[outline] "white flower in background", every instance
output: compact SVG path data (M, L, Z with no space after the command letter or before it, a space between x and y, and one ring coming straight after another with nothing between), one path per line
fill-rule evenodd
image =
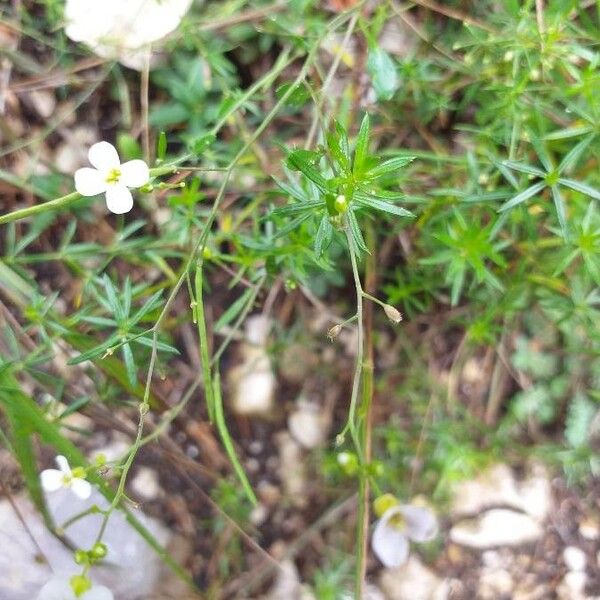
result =
M122 214L130 211L133 205L133 199L129 188L138 188L146 184L149 180L150 175L148 166L144 161L137 159L121 164L117 151L110 143L102 141L92 145L88 154L89 161L95 168L86 167L77 170L74 177L76 190L83 196L94 196L102 193L106 193L106 201L108 209L115 214Z
M48 469L41 472L40 476L42 487L46 492L52 492L62 488L67 488L72 490L75 495L82 499L86 499L90 497L91 493L91 485L84 477L85 473L83 469L77 468L73 471L70 467L66 457L58 455L55 460L60 469Z
M151 45L160 40L175 30L191 6L193 0L67 0L65 7L65 32L71 40L87 44L93 51L101 57L118 60L127 66L139 70L143 68L146 56Z
M66 579L56 578L47 582L39 592L36 600L114 600L114 596L110 590L104 586L98 586L92 587L88 590L78 595L76 595L71 584Z
M435 515L429 508L413 505L401 505L389 493L376 500L375 509L377 513L377 501L382 500L379 505L386 508L375 526L371 544L374 553L385 566L391 568L400 566L408 559L409 551L409 540L417 542L425 542L434 539L438 532L438 523Z

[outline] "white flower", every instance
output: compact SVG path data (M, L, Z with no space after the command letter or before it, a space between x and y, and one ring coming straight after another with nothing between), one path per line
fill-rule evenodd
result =
M390 568L400 566L407 560L409 553L409 540L420 542L429 541L436 537L438 530L437 520L432 511L426 508L412 505L395 505L388 509L376 524L372 537L372 548L374 553L385 566Z
M46 583L39 592L36 600L114 600L114 596L110 590L104 586L95 586L88 590L77 596L74 591L68 580L61 578L55 578Z
M88 154L89 161L95 168L86 167L77 170L74 177L76 190L83 196L93 196L106 192L106 201L108 209L115 214L122 214L130 211L133 205L133 199L129 188L138 188L148 183L150 175L148 165L143 160L132 160L121 164L117 151L110 143L102 141L92 145Z
M76 472L72 471L66 458L59 455L55 459L60 469L48 469L41 472L40 476L42 487L46 492L52 492L62 488L68 488L72 490L75 495L82 499L86 499L90 497L91 493L91 484Z
M65 7L65 32L71 40L87 44L97 54L105 58L117 59L127 66L141 71L150 45L163 38L176 29L184 15L189 11L192 0L67 0Z

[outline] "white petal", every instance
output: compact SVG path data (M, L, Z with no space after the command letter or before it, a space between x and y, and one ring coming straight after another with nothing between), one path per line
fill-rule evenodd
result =
M87 480L77 477L72 479L71 484L71 488L73 492L77 496L82 499L86 499L90 497L91 493L91 484Z
M123 163L120 167L121 175L120 182L130 188L138 188L144 185L149 181L150 175L148 166L143 160L134 160Z
M115 214L121 214L129 212L133 206L133 201L132 194L126 186L118 184L119 185L111 185L107 188L106 195L106 201L108 209Z
M50 492L55 491L59 489L63 486L64 478L64 474L62 471L55 469L48 469L40 472L40 479L42 487L45 491Z
M88 153L88 157L91 164L99 170L104 172L120 166L120 160L117 151L114 146L107 142L103 141L92 145Z
M84 196L94 196L103 192L106 190L107 186L104 175L96 169L87 167L76 170L74 177L75 183L75 188L77 192Z
M104 36L115 26L116 4L116 0L103 0L101 3L96 0L67 0L64 9L65 32L68 37L75 41L82 41L88 43ZM124 0L118 0L120 3Z
M114 596L110 590L104 586L96 586L81 596L81 600L114 600Z
M398 508L406 522L406 535L411 539L417 542L424 542L429 541L436 537L438 533L438 523L435 514L429 508L411 505L402 505Z
M61 578L54 578L49 581L43 586L39 592L36 600L76 600L75 595L68 581Z
M389 519L394 514L398 514L397 509L392 515L389 510L385 514L376 524L372 537L371 545L374 553L385 566L391 568L400 566L407 560L409 552L409 545L407 539L401 530L389 524Z
M60 455L56 456L55 461L59 467L59 468L62 472L63 473L69 475L71 474L71 469L69 465L68 461L65 456Z

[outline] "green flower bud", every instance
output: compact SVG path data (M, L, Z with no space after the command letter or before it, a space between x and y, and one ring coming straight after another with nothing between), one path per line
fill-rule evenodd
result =
M398 498L389 493L387 493L380 496L373 501L373 509L376 515L380 518L391 508L399 504Z
M76 597L79 597L91 589L92 586L89 578L83 575L76 575L70 578L70 584Z
M337 457L337 461L339 465L346 475L352 476L356 474L358 470L359 466L357 457L354 453L348 452L340 452Z
M105 543L99 542L94 545L90 551L91 556L96 560L102 559L106 557L108 553L108 549Z
M341 214L345 213L348 207L348 203L346 198L344 194L339 194L335 200L334 205L335 208L338 213Z
M74 557L75 563L79 565L85 566L89 564L89 559L88 554L86 551L82 550L76 550Z

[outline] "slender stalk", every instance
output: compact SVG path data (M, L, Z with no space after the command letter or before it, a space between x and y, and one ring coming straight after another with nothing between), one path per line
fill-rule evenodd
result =
M0 225L29 217L49 211L56 210L62 210L85 197L77 192L72 192L67 195L32 206L17 210L11 212L0 216ZM174 166L165 165L156 168L150 169L150 173L151 177L155 177L174 172L176 170Z
M357 524L357 565L355 575L355 597L361 599L366 577L366 560L368 545L368 531L370 516L370 475L368 470L371 460L372 403L373 397L374 381L373 340L372 332L373 328L373 305L369 303L364 306L364 331L365 361L363 367L363 373L362 398L359 413L359 436L363 457L359 475L359 490ZM372 253L367 256L365 263L365 297L374 298L372 294L376 288L376 260L373 228L370 224L367 229L367 245Z
M341 434L343 437L348 430L353 438L357 451L360 455L360 445L356 436L356 409L363 365L364 345L363 306L363 293L353 241L351 235L349 225L345 229L351 261L353 275L356 293L357 319L357 328L358 332L357 341L357 354L354 373L348 418L347 422Z

